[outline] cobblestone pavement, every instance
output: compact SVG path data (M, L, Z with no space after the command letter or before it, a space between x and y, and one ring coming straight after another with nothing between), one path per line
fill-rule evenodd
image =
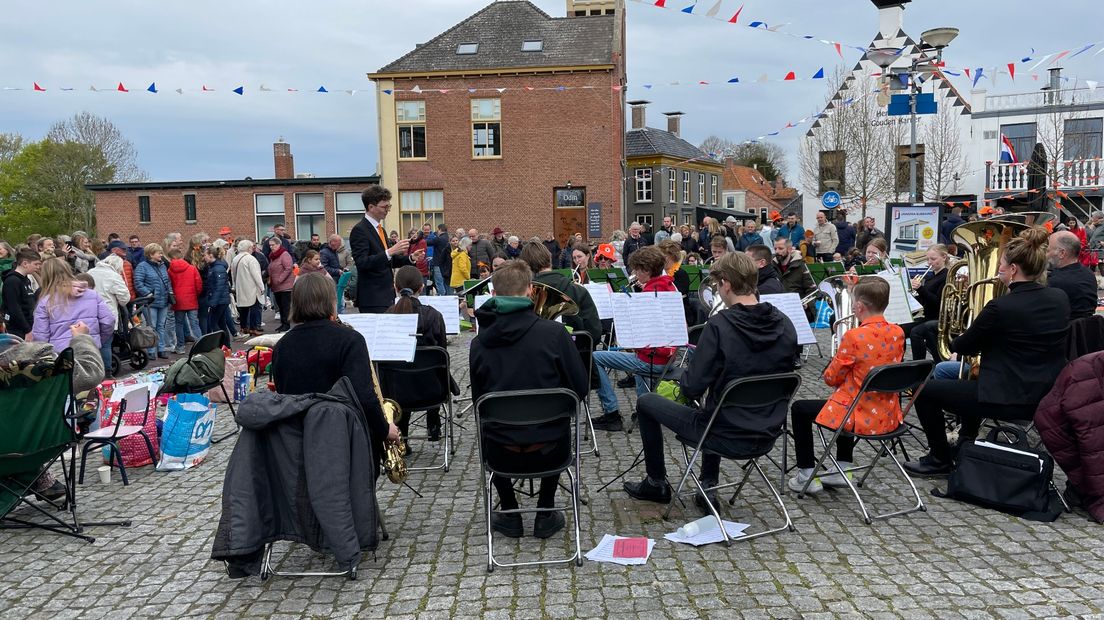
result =
M1067 514L1054 523L1034 523L928 495L934 482L918 481L929 510L867 525L848 494L828 490L813 499L785 498L798 530L733 545L681 546L661 539L664 533L699 515L691 502L674 510L671 523L663 523L659 506L630 500L615 484L601 493L596 489L631 463L640 446L637 434L599 433L600 458L584 456L581 471L589 504L582 507L582 545L587 551L606 533L649 536L659 541L647 565L630 567L594 563L486 571L486 549L471 413L460 418L458 451L452 471L412 474L411 481L424 497L384 481L378 496L392 537L362 563L359 581L331 578L228 579L221 564L208 560L220 506L221 481L233 440L214 446L207 462L188 472L158 473L147 467L131 472L131 484L125 489L115 476L109 488L92 477L82 488L82 518L92 520L124 515L134 520L132 528L94 528L95 544L39 531L0 531L0 616L4 618L411 617L488 617L813 618L1100 617L1104 606L1104 546L1100 529L1081 513ZM776 517L761 482L748 487L735 506L722 507L728 518L757 525ZM906 501L901 481L881 465L866 487L877 507ZM329 563L309 551L280 545L280 566L286 570L327 569ZM801 372L805 379L800 398L826 397L818 376L827 361L813 356ZM540 543L524 538L524 558L561 553L569 548L562 536ZM456 377L466 374L467 336L451 346ZM673 440L667 444L671 474L681 473ZM495 548L505 554L522 551L508 539ZM229 411L220 411L219 432L230 429ZM721 475L732 477L739 469L725 462ZM425 464L433 450L419 450L417 464ZM870 459L869 448L860 448L856 460ZM621 392L622 403L633 398L628 389Z

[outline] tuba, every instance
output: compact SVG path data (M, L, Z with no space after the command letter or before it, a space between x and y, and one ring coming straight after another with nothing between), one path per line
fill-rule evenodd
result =
M397 484L402 483L406 480L408 472L405 460L406 448L401 439L400 441L392 443L385 442L383 460L383 467L390 481ZM374 365L370 365L374 390L382 408L385 420L390 424L397 424L402 418L403 413L397 402L383 397Z
M698 291L698 298L700 303L700 307L707 310L707 320L728 307L719 294L718 285L714 277L708 276L701 284Z
M532 285L532 291L530 298L534 305L534 312L540 317L551 321L563 316L574 316L578 314L579 308L571 298L563 292L548 285L534 281Z
M858 326L858 322L851 310L854 299L849 281L856 276L845 274L825 278L820 285L826 284L833 289L832 300L834 315L834 319L832 323L832 331L831 352L834 356L847 330L852 329Z
M1043 225L1056 219L1053 214L1040 212L1010 214L975 222L967 222L955 228L950 235L954 242L967 248L966 256L948 266L947 281L942 293L938 323L937 351L942 359L950 359L952 341L966 331L987 303L1004 294L1007 288L998 277L999 261L1006 243L1033 225ZM980 361L976 356L968 360L975 368Z

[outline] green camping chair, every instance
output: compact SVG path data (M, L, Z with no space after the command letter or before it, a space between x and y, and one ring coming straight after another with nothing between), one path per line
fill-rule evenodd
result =
M82 534L84 527L99 525L130 525L129 521L82 523L77 518L74 469L78 439L73 429L75 400L72 390L73 351L66 348L52 365L33 367L0 380L0 428L5 429L0 435L0 529L39 528L93 542L95 538ZM63 468L66 497L63 504L48 503L52 507L69 512L64 521L26 497L31 495L48 502L32 490L33 483L59 459ZM50 520L36 522L12 515L21 504L28 506ZM68 463L64 456L69 451Z

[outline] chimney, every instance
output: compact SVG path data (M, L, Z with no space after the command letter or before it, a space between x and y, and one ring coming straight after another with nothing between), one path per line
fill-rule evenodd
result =
M667 131L678 137L681 137L680 132L680 121L681 117L684 113L677 111L673 112L668 112L663 114L667 117Z
M889 39L896 38L903 29L905 5L912 0L871 0L874 5L879 11L879 31L884 39Z
M651 102L643 100L636 100L627 102L631 109L631 129L642 129L646 127L646 106Z
M1061 75L1062 67L1054 67L1049 69L1048 68L1049 78L1049 86L1052 91L1056 91L1061 90Z
M290 179L295 178L293 158L290 147L290 144L286 143L281 136L273 146L275 174L275 179Z

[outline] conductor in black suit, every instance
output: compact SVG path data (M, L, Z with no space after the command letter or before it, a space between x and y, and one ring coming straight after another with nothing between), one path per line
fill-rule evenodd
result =
M362 202L366 211L365 218L355 225L349 237L352 255L357 271L357 283L356 306L361 313L384 313L394 302L393 269L416 262L423 251L407 256L409 241L405 239L390 244L382 224L391 207L391 191L378 185L371 185L362 194Z

